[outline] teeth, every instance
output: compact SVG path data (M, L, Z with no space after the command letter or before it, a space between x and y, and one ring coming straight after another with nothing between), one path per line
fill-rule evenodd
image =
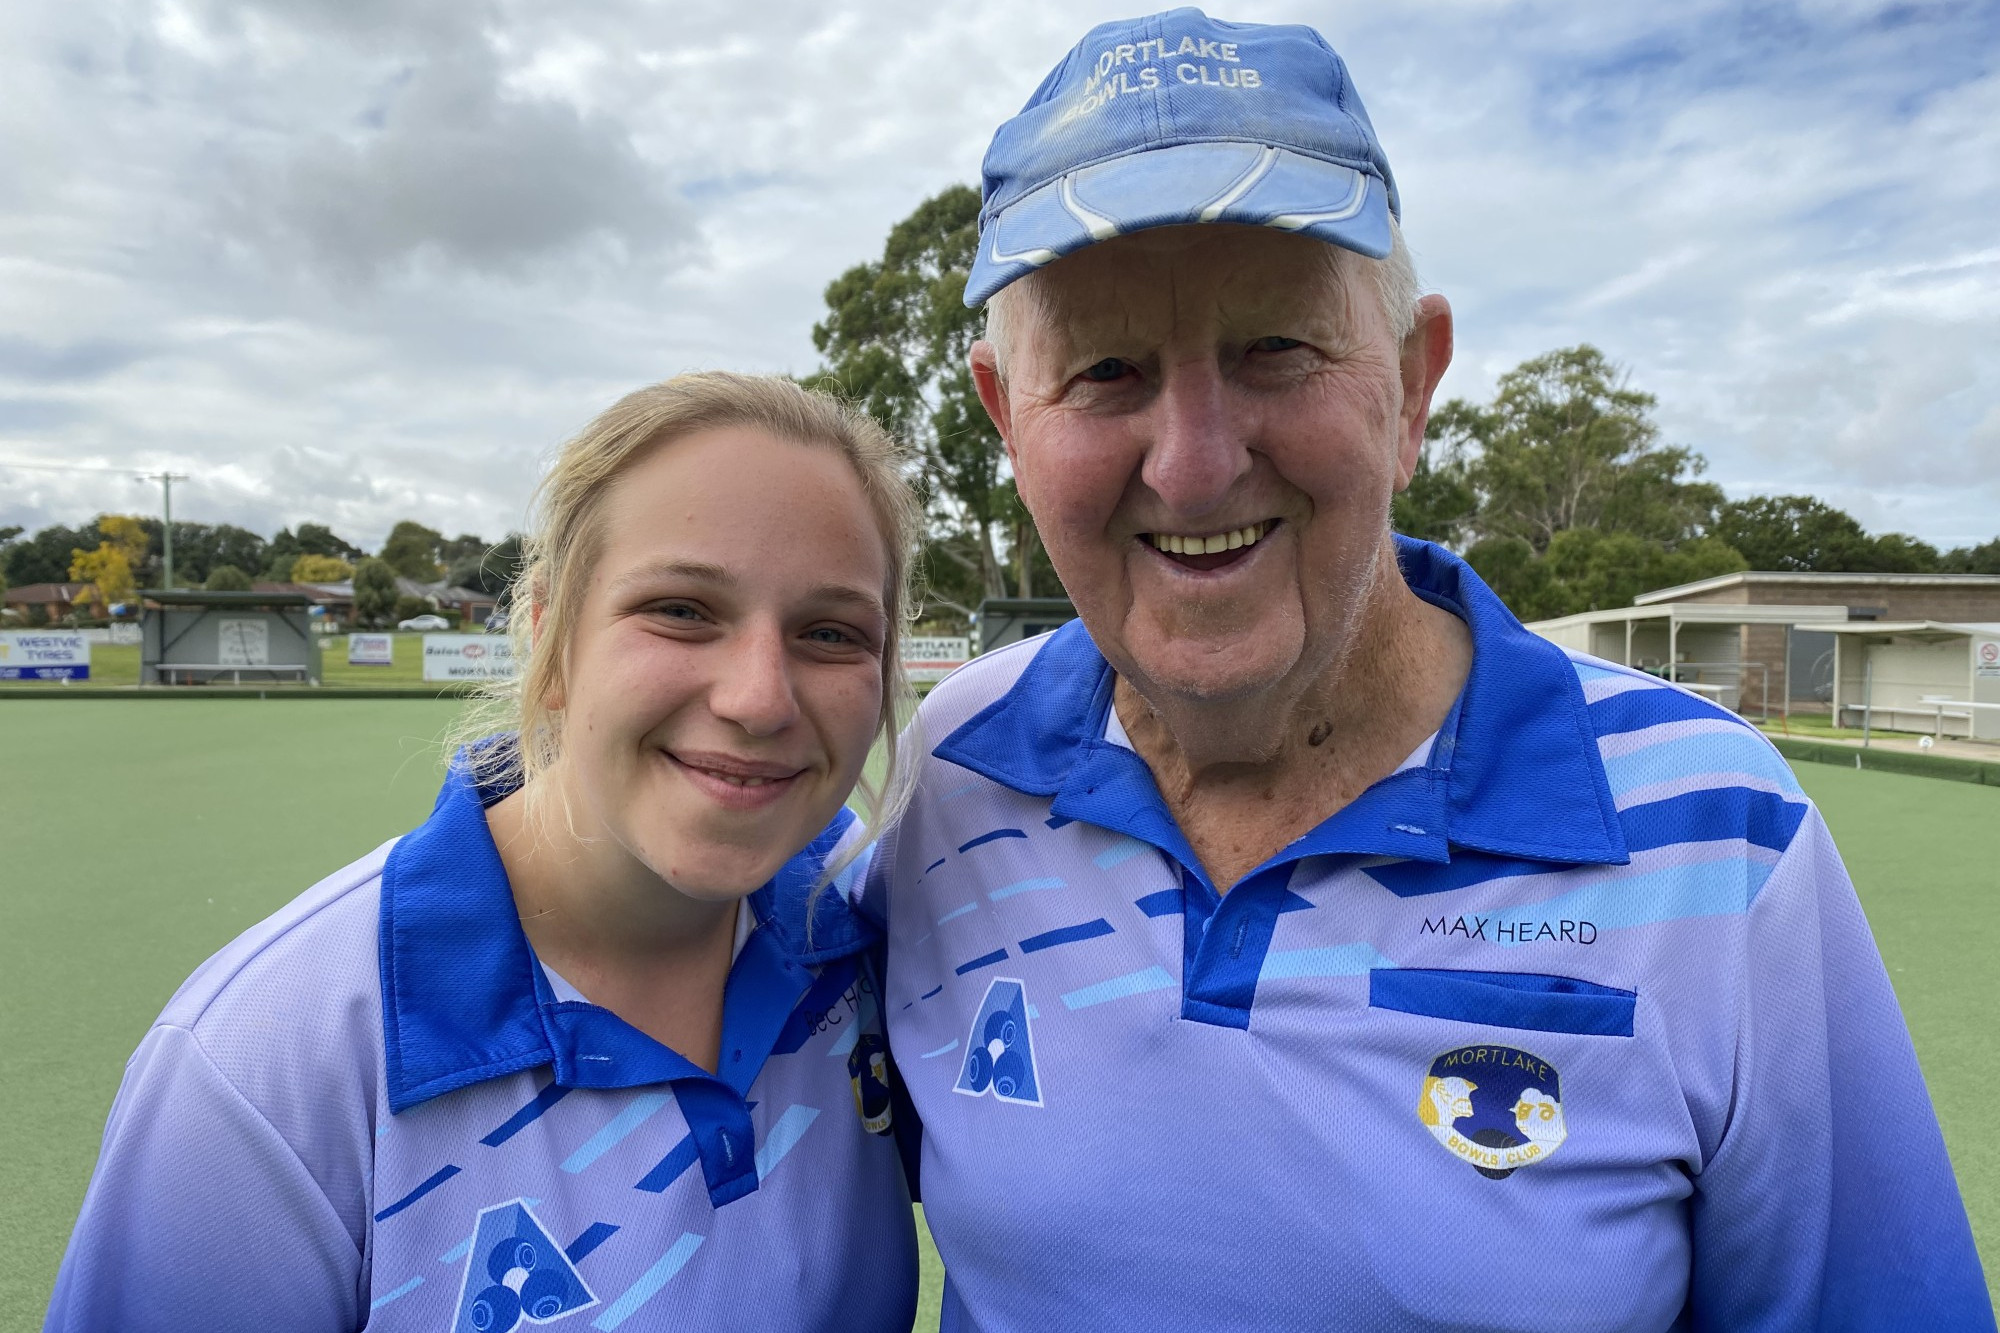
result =
M1271 524L1265 521L1229 532L1205 537L1156 533L1146 534L1148 540L1157 549L1170 554L1198 554L1217 553L1253 546L1269 531Z

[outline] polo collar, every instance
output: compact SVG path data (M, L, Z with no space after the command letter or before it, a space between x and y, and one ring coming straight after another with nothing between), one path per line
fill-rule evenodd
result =
M511 887L485 819L485 810L515 788L477 782L461 754L451 767L429 820L393 847L382 875L379 940L386 1083L392 1113L463 1087L525 1069L551 1064L558 1087L618 1088L687 1080L726 1085L740 1098L745 1095L819 966L854 956L874 941L874 932L851 909L837 886L815 894L821 867L855 817L844 808L816 839L748 900L758 925L734 963L725 988L722 1066L714 1076L597 1005L556 1000L519 924Z
M1261 871L1311 855L1356 853L1448 864L1455 849L1562 864L1625 864L1629 858L1576 672L1563 650L1526 630L1467 564L1438 545L1397 536L1396 551L1401 574L1415 594L1467 622L1475 652L1466 683L1441 727L1428 763L1384 778L1265 864ZM1053 634L1008 692L949 735L933 753L1019 792L1052 799L1052 815L1121 831L1170 852L1188 871L1199 874L1199 863L1169 813L1149 770L1137 753L1103 739L1115 675L1079 619Z

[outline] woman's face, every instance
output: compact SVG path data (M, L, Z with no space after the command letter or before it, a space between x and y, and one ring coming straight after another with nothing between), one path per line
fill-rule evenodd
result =
M888 567L884 541L851 465L834 449L796 445L752 428L727 428L688 436L663 446L618 478L604 504L602 542L567 652L563 732L562 780L599 830L680 891L705 901L737 898L757 888L825 826L861 775L883 707L882 661L889 625L883 596Z

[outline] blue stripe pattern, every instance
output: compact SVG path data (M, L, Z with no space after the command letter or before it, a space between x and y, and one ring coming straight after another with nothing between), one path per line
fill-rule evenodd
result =
M564 1249L565 1256L573 1263L579 1262L599 1247L620 1229L617 1225L599 1221L593 1223Z
M445 1165L400 1199L374 1215L374 1221L380 1223L409 1207L462 1171L458 1165Z
M1770 862L1737 856L1589 883L1544 901L1512 907L1493 914L1494 921L1511 925L1568 919L1592 921L1600 931L1712 916L1737 915L1747 912L1774 867ZM1518 936L1511 945L1505 938L1495 940L1504 948L1532 941Z
M1674 844L1742 840L1780 853L1788 848L1807 810L1806 804L1752 788L1727 787L1694 791L1660 801L1631 807L1620 813L1629 850L1636 852Z
M1260 980L1359 975L1392 963L1367 942L1355 942L1342 945L1266 953L1260 973Z
M954 909L937 919L936 925L941 926L950 921L974 911L978 908L979 904L975 901Z
M1705 732L1672 739L1603 761L1606 778L1614 795L1689 775L1710 772L1745 773L1764 778L1791 790L1797 782L1783 759L1761 736L1745 732Z
M662 1193L698 1160L700 1150L692 1132L684 1136L634 1187L652 1193Z
M606 1333L619 1327L683 1268L703 1243L703 1236L685 1231L667 1251L597 1317L592 1327Z
M1000 828L980 835L959 846L957 850L962 854L984 844L1003 839L1026 839L1028 835L1020 828Z
M1065 993L1061 997L1066 1007L1073 1011L1118 999L1163 989L1177 988L1177 981L1162 968L1156 965L1142 970L1113 978Z
M551 1083L543 1088L526 1104L495 1129L479 1140L484 1146L497 1147L505 1143L521 1130L544 1114L567 1095L572 1089Z
M818 1108L795 1104L789 1106L767 1133L765 1143L756 1151L755 1164L757 1177L760 1182L768 1177L772 1171L797 1144L820 1114Z
M1093 863L1098 869L1109 870L1149 850L1149 845L1135 838L1125 837L1093 858Z
M1642 687L1606 697L1587 706L1587 714L1599 738L1642 729L1667 722L1689 720L1725 720L1750 732L1749 726L1719 706L1678 690L1663 686Z
M958 1039L954 1038L944 1045L931 1051L921 1053L919 1059L932 1059L947 1054L956 1049L959 1043Z
M372 1300L370 1306L371 1312L379 1309L413 1290L422 1284L424 1279L420 1276L413 1278L392 1290Z
M992 891L987 895L990 901L997 902L1021 893L1063 888L1067 885L1063 879L1052 877L1042 877L1017 881Z
M578 1174L594 1163L655 1114L674 1100L670 1090L640 1094L561 1163L561 1169L568 1174Z
M1135 901L1135 905L1146 917L1153 918L1181 915L1184 911L1183 890L1175 888L1149 894Z
M1019 946L1024 954L1036 952L1063 944L1091 939L1114 933L1114 928L1102 917L1091 921L1041 933L1020 941Z
M972 971L1001 962L1009 956L1005 946L997 950L973 959L958 966L955 970L956 975L962 976Z

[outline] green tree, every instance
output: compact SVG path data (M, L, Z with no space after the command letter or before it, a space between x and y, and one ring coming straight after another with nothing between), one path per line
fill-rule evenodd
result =
M347 561L335 556L306 553L298 556L288 570L284 581L303 583L337 583L352 578L356 568Z
M397 623L436 612L436 608L425 598L409 595L404 595L397 598L394 606L393 617Z
M360 548L340 538L324 525L312 523L302 523L295 529L281 529L268 545L265 567L266 576L283 581L291 581L292 564L303 554L335 558L351 564L365 554Z
M1939 558L1939 572L1993 574L2000 574L2000 536L1975 547L1956 547Z
M502 596L508 591L523 562L522 534L510 533L507 537L489 547L482 542L476 550L469 552L461 551L451 562L445 574L445 581L454 586L477 590L492 596ZM459 538L460 544L468 539Z
M441 549L445 541L440 533L410 520L404 520L395 524L378 556L398 575L419 581L434 582L442 576Z
M72 552L79 549L94 550L101 537L94 524L88 527L71 528L60 525L52 525L37 531L30 537L13 541L5 550L4 573L10 587L39 583L57 583L69 581Z
M924 497L929 524L919 574L926 590L927 616L946 611L967 617L981 599L1009 594L1024 595L1055 591L1038 536L1008 477L1002 442L978 401L965 357L984 329L984 314L962 305L965 280L978 245L979 192L961 184L926 200L890 231L880 260L853 266L826 288L827 315L812 332L825 364L806 383L852 398L914 450L913 478Z
M1456 399L1432 413L1410 485L1392 499L1392 525L1396 531L1410 537L1455 547L1478 511L1478 495L1472 484L1462 445L1466 432L1458 419L1461 414L1477 411Z
M1934 547L1899 532L1871 536L1853 516L1808 495L1755 496L1721 505L1713 530L1743 554L1751 568L1760 570L1883 573L1937 571L1943 559Z
M251 591L253 581L245 571L233 565L218 565L210 570L203 586L209 592L234 592Z
M396 571L381 559L371 557L363 559L357 564L353 578L355 615L357 622L365 627L375 628L390 623L399 593L396 581Z
M1661 445L1652 415L1654 396L1631 388L1624 373L1597 348L1585 344L1544 354L1501 375L1492 404L1482 407L1452 399L1436 412L1436 435L1469 460L1468 477L1480 500L1475 527L1480 538L1520 538L1542 553L1558 531L1581 527L1603 528L1670 543L1700 535L1723 499L1719 487L1694 480L1706 464L1686 447Z

